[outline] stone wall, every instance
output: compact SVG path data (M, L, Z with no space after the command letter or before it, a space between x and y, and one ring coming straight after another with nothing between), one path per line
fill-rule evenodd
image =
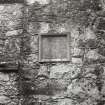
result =
M20 41L23 28L22 21L22 7L24 7L20 4L0 4L0 65L6 63L10 66L11 65L16 67L17 63L19 62L20 56L20 46L21 42ZM7 69L1 69L1 65L0 67L0 105L19 105L19 99L18 82L18 75L17 71L15 72L11 71L11 69L5 70Z
M1 24L0 29L1 29L0 38L0 59L1 63L5 62L14 63L20 62L20 69L18 73L14 72L0 72L0 104L9 105L105 105L105 100L104 87L105 71L104 42L105 44L104 35L104 6L102 9L101 1L93 3L86 0L74 1L76 0L70 0L73 2L69 2L69 0L27 0L23 8L22 4L0 4L0 20ZM43 63L39 62L39 34L50 34L59 33L59 34L63 33L67 33L70 37L70 56L71 58L69 62L49 62ZM78 6L80 10L78 13Z
M30 0L27 0L26 10L27 14L27 18L26 19L27 23L28 23L26 27L27 31L24 35L25 36L23 45L23 54L24 52L23 59L23 68L22 78L23 78L21 82L22 83L21 88L23 99L22 103L25 105L61 105L103 105L105 104L104 93L104 74L105 70L104 59L104 55L102 55L100 50L104 50L102 46L98 47L100 46L102 42L104 47L104 41L101 37L100 41L97 36L100 35L97 33L98 29L99 31L98 26L102 27L100 21L99 21L101 16L103 18L100 12L104 13L103 8L102 10L100 6L96 9L93 4L90 8L84 7L80 8L84 10L82 10L82 18L79 14L76 9L74 12L78 13L79 17L73 22L72 18L74 19L76 15L72 15L71 10L66 14L64 13L67 11L65 8L67 5L59 1L53 0L55 1L50 2L49 0L40 1L36 0L30 2ZM70 37L70 52L71 60L68 62L56 62L40 63L38 59L39 55L39 35L42 34L47 34L50 33L67 33ZM79 2L76 2L77 6L83 1ZM85 15L89 18L88 20L85 18ZM98 13L94 13L95 9ZM90 6L87 4L85 4L85 6ZM91 19L90 20L89 24L88 22L89 19ZM59 8L59 11L56 10ZM68 14L72 16L68 16ZM88 3L88 1L85 2ZM73 5L72 8L74 8ZM101 1L100 4L101 6ZM87 16L89 15L90 17ZM101 25L98 24L100 23Z

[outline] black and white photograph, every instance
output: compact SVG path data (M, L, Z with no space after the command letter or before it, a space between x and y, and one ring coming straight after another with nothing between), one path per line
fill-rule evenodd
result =
M105 105L105 0L0 0L0 105Z

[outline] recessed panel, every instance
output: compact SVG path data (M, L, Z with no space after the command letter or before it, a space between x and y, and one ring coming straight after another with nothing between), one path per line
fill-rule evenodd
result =
M68 51L69 53L68 49L68 45L69 47L68 43L69 45L68 40L68 36L66 35L43 35L41 36L40 45L40 60L43 61L63 61L68 59Z

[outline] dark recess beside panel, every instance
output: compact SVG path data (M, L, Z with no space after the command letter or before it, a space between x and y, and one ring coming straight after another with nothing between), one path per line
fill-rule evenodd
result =
M11 65L7 64L0 64L0 71L3 72L7 72L18 71L19 65L15 64Z
M15 3L24 3L24 0L0 0L0 4L1 4L10 3L8 4Z

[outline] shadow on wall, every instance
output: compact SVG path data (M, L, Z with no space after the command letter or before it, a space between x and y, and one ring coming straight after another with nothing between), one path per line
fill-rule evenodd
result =
M55 93L67 90L67 86L66 85L68 84L64 83L67 84L63 86L62 82L66 82L65 81L61 81L48 79L43 77L41 77L37 79L34 81L29 82L31 81L23 81L22 84L22 94L26 96L31 95L29 94L33 95L31 94L36 95L34 94L39 95L54 95Z

